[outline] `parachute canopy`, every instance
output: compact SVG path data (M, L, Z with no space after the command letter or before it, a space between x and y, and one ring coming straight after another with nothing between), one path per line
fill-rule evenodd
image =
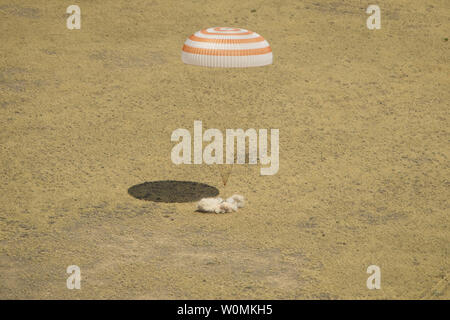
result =
M222 27L214 27L199 31L189 37L184 44L182 51L182 61L187 64L209 67L220 67L224 68L231 67L252 67L263 66L272 64L273 58L272 51L269 44L263 37L256 33L245 29Z

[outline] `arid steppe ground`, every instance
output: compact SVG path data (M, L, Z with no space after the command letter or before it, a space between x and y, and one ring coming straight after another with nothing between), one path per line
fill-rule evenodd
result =
M81 9L81 30L66 29L68 1L0 1L0 299L368 299L448 299L450 233L449 224L449 144L450 56L449 52L450 6L449 0L348 1L327 0L215 1L122 1L76 1ZM205 165L174 165L171 161L171 132L178 128L193 130L194 119L203 121L203 128L280 128L280 170L274 176L259 176L259 166L236 165L225 188L216 169ZM272 45L274 65L247 69L207 69L183 64L180 57L184 40L197 30L215 26L242 27L259 33ZM247 198L247 206L235 213L220 215L195 213L195 202L170 203L139 200L131 196L127 189L138 184L161 180L194 181L216 187L224 197L238 192ZM381 7L381 30L367 30L365 10L372 3ZM66 289L66 267L73 264L81 267L81 290ZM368 265L381 267L381 290L367 290Z

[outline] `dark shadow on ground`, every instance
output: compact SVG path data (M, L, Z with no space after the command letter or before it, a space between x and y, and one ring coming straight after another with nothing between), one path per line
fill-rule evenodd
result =
M214 197L219 194L219 190L216 188L202 183L187 181L178 181L166 180L164 181L155 181L147 182L133 186L128 189L128 193L135 198L148 201L172 203L191 202L197 201L206 197Z

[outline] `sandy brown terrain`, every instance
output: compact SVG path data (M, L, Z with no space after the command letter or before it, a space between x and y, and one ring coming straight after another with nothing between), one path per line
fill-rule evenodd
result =
M450 63L449 46L450 2L446 0L351 1L347 0L267 1L142 1L76 1L81 8L82 30L67 30L66 25L68 1L0 1L0 299L85 299L101 298L150 299L269 299L449 299L449 137ZM204 128L280 128L280 171L274 176L259 176L259 166L235 166L226 188L216 170L205 165L174 165L170 159L172 131L180 127L192 130L194 120L202 120ZM258 32L270 42L275 57L273 66L234 70L217 70L185 65L179 57L184 40L198 29L214 26L242 27ZM240 192L249 200L246 207L235 213L222 215L195 213L195 202L173 203L141 200L130 195L129 188L147 182L166 180L193 181L219 189L221 197ZM374 2L381 7L382 30L367 30L365 8ZM66 267L78 264L82 274L81 290L66 289ZM381 267L381 290L366 289L367 267L373 264Z

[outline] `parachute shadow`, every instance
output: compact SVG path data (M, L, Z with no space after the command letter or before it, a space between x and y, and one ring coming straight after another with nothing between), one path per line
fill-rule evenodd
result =
M214 197L219 194L219 190L212 186L202 183L187 181L183 181L166 180L162 181L152 181L132 186L128 189L128 193L135 198L142 200L169 203L173 203L194 202L206 197Z

